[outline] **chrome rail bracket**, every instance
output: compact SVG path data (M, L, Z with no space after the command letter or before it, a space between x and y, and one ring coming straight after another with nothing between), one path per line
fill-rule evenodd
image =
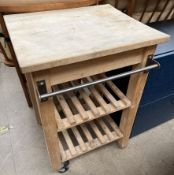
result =
M47 93L46 85L45 80L41 80L36 82L37 84L38 91L39 95L40 96ZM46 98L39 98L41 102L44 102L48 100L48 97L44 97Z
M155 65L154 64L158 65L157 68L160 68L160 63L154 59L155 57L155 55L151 54L153 55L149 55L147 60L146 67L151 65ZM148 71L148 70L147 69L147 71Z

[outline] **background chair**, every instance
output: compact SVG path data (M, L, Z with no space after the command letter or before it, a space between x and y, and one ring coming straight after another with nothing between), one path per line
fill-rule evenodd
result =
M127 14L130 16L144 23L150 23L154 22L161 21L169 20L174 18L174 1L172 0L134 0L127 0L127 8L126 6Z

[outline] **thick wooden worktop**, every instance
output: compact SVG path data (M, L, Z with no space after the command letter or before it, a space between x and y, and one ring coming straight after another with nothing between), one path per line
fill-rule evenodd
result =
M131 18L109 5L102 5L98 6L86 7L76 9L72 9L55 11L33 13L13 15L9 15L5 16L5 20L16 55L21 69L23 73L32 72L40 70L73 63L122 52L157 44L167 41L170 37L163 33L149 27Z
M57 9L73 8L76 7L92 5L99 1L95 0L24 0L0 0L0 13L17 13L39 11L43 11Z

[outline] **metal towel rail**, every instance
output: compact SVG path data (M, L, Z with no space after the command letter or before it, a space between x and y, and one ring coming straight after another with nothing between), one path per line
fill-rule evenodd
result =
M109 81L121 78L134 74L139 73L144 71L148 71L155 68L159 68L160 66L159 62L158 62L150 57L147 63L146 67L144 67L142 68L129 71L115 75L105 78L101 79L95 81L82 84L72 87L68 88L53 92L49 93L41 93L39 90L39 98L41 101L45 101L50 97L56 96L62 94L72 91L78 90L83 88L95 85ZM42 84L43 86L43 82L42 80Z

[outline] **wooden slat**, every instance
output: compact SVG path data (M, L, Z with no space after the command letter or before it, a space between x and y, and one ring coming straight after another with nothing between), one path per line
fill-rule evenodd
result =
M83 119L85 120L89 119L89 117L83 107L81 103L77 97L74 92L71 92L67 93L67 94L73 103L77 110L80 114ZM63 84L64 89L65 88L69 88L70 87L70 83L65 83L67 84Z
M89 119L89 115L88 117L87 113L83 107L81 103L75 94L76 93L71 92L69 93L67 93L69 97L73 103L73 104L80 115L82 119L82 120L86 120Z
M114 130L115 132L116 130L116 132L119 137L123 135L122 134L119 129L118 127L111 117L107 117L107 120L111 126Z
M97 87L99 87L100 90L111 103L112 105L113 103L113 107L114 105L116 109L117 108L119 107L119 103L118 102L106 88L103 84L98 84ZM92 79L97 80L97 77L95 76L92 77L94 78Z
M119 103L118 102L112 95L104 86L103 84L99 84L98 86L100 89L102 93L103 91L103 93L107 99L112 103L110 104L114 104L112 105L116 107L114 108L118 108L119 107Z
M76 122L70 109L70 108L65 99L63 96L64 95L60 95L56 96L56 97L59 102L61 106L63 111L71 124L77 123ZM57 89L59 88L54 86L53 89L55 90L59 90Z
M149 2L149 0L146 0L145 3L145 5L141 16L139 21L142 21L143 18L148 6Z
M62 132L67 144L72 155L76 155L77 154L75 148L71 139L67 131L68 130L66 130Z
M64 129L62 128L66 128L65 127L60 116L58 111L55 106L54 104L55 118L57 123L58 129L59 130Z
M81 97L82 95L82 97L87 104L88 105L95 116L99 116L99 112L96 107L95 105L88 95L86 94L85 89L83 89L79 91L80 95ZM80 84L76 81L73 81L72 84L74 85L78 85ZM87 90L89 91L88 88Z
M85 125L86 124L81 124L80 126L83 131L85 135L88 140L88 142L91 148L95 146L94 144L95 144L92 136L91 135L91 134Z
M165 18L166 21L170 16L173 11L174 14L174 1L173 4L170 9Z
M123 101L125 105L130 105L131 103L126 97L115 85L112 81L108 81L107 83L109 86L118 97Z
M112 103L114 107L115 105L115 108L118 108L119 106L118 102L111 94L104 86L103 84L99 84L98 86L100 89L102 93L103 91L103 93L107 99L111 102L111 105Z
M70 97L73 103L77 110L80 114L83 119L85 120L89 119L89 117L83 107L78 99L74 94L74 93L72 93L73 95Z
M110 114L111 110L108 106L106 102L104 101L102 97L96 89L97 88L92 87L88 88L90 89L93 95L97 101L103 108L108 114L109 112Z
M160 14L157 19L157 21L159 21L165 10L167 6L170 1L171 0L166 0L165 4Z
M95 87L89 87L90 90L97 101L103 108L107 113L110 113L111 111L110 107L109 109L107 103L105 102L100 94L96 89ZM88 79L83 79L86 83L86 80L87 80L88 83L90 81Z
M148 24L150 22L154 15L157 10L158 7L161 1L162 0L156 0L156 4L154 9L149 19L148 20Z
M75 122L73 115L64 97L62 96L64 95L60 95L58 96L57 97L57 98L66 116L71 124L74 124Z
M88 95L86 95L86 93L82 90L81 92L80 90L80 95L81 95L87 104L90 108L91 110L94 114L94 115L99 116L99 112L96 107L95 105Z
M100 119L98 121L99 123L102 127L109 139L112 140L114 139L114 137L110 130L109 130L107 126L103 121L104 120Z
M74 134L76 137L76 138L79 143L79 145L82 150L82 151L86 151L86 149L87 149L83 140L77 128L75 127L73 127L72 130Z
M97 136L99 140L102 144L106 142L106 141L100 131L97 126L94 122L91 122L89 123L91 127Z
M174 19L174 11L171 18L172 19Z
M126 106L128 105L128 107L131 103L129 99L128 101L128 99L121 91L112 81L108 81L106 82L108 85L117 96L123 101ZM98 77L104 78L108 77L104 74L100 74L100 76Z

